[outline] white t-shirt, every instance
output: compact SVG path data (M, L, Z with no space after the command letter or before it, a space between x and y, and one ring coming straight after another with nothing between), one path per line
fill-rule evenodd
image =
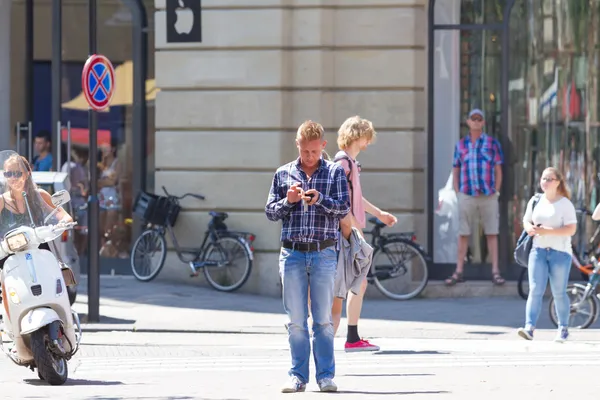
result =
M568 225L577 224L577 221L575 208L570 200L564 197L552 203L542 194L532 213L533 198L529 202L525 214L522 221L532 223L535 227L539 224L552 228L559 228ZM571 236L545 235L533 237L533 247L548 248L572 254L571 240Z

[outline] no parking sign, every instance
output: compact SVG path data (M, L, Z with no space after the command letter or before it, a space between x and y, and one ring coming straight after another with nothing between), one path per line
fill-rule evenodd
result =
M87 102L92 109L98 111L104 110L109 106L115 90L115 74L113 65L105 56L99 55L93 55L89 57L84 66L82 74L82 88Z

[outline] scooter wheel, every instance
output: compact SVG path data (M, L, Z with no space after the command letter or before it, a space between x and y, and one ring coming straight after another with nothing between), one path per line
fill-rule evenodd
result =
M51 385L61 385L65 383L68 377L68 366L67 362L64 358L60 358L54 355L48 348L49 338L47 331L43 329L31 333L30 344L33 355L33 357L38 369L38 375L40 377Z

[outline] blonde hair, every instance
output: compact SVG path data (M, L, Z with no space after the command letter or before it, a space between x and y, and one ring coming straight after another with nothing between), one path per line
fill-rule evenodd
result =
M364 119L359 116L354 116L347 119L339 128L337 141L338 145L341 150L346 150L354 142L362 138L367 138L370 144L376 137L376 132L371 121Z
M324 130L321 124L318 123L311 120L306 120L298 129L296 137L297 140L304 140L308 141L317 140L323 140L324 136Z
M559 182L559 184L557 188L557 192L562 196L570 200L571 196L569 189L567 188L564 176L561 171L554 167L549 167L544 170L554 174L556 178Z

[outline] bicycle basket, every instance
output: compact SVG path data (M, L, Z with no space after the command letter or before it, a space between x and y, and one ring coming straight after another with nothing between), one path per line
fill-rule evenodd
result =
M156 225L165 226L168 221L171 226L175 226L181 207L174 201L165 196L160 196L141 191L136 198L133 209L133 213L140 216L149 223Z

